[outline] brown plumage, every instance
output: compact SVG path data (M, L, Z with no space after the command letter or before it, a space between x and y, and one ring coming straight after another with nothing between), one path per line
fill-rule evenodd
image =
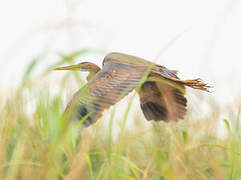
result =
M84 126L88 126L96 121L102 115L103 111L118 102L130 92L135 89L139 92L141 108L147 120L164 121L176 121L185 117L187 101L184 96L185 94L185 86L187 86L204 91L208 91L209 86L204 83L199 79L182 81L177 76L177 71L169 70L163 66L158 65L144 59L133 56L120 53L110 53L104 58L102 70L95 64L86 62L71 66L56 68L56 70L77 70L89 72L88 78L88 83L81 88L78 92L76 92L66 109L66 113L69 117L70 120L79 119L77 120L85 119Z

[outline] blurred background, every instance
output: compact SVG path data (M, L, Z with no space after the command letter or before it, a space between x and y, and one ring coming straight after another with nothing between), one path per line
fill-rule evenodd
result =
M150 0L146 1L132 0L115 1L111 0L43 0L39 1L25 0L20 1L11 0L0 2L0 73L1 77L0 90L7 95L10 89L17 86L21 81L25 71L31 62L35 59L40 59L30 78L38 77L42 71L62 58L80 53L81 57L76 56L73 62L89 61L94 62L101 66L102 60L106 53L114 51L135 55L158 63L172 69L177 69L181 78L190 79L200 77L206 82L214 86L211 96L221 105L234 102L241 94L241 77L239 73L241 66L241 4L239 0L168 0ZM56 83L61 74L54 72L48 77L50 83Z
M240 131L241 103L241 0L113 0L1 0L0 5L0 165L0 179L12 180L17 179L68 179L126 179L130 180L137 179L147 180L152 179L170 180L177 179L224 179L237 180L241 179L241 135ZM141 111L138 98L132 93L104 114L102 118L94 125L81 131L79 127L81 122L76 125L68 126L63 114L66 105L72 96L85 82L86 73L53 71L57 67L84 61L93 62L101 66L104 56L108 53L114 51L134 55L157 63L173 70L179 70L179 77L183 79L190 79L201 78L212 87L212 93L202 92L189 88L187 95L188 103L187 114L183 120L176 123L147 122Z

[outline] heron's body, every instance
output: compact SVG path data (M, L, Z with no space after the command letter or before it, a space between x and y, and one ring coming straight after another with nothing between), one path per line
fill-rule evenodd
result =
M92 63L81 63L77 65L60 68L56 70L81 70L90 72L88 78L88 83L77 92L76 92L66 109L66 114L68 114L70 120L80 120L85 118L84 125L87 126L95 122L99 118L101 117L103 110L108 108L119 101L130 92L135 89L137 90L139 95L141 108L147 120L164 121L176 121L183 118L186 112L187 101L185 97L185 86L189 86L193 88L208 91L209 86L208 86L199 80L200 79L183 81L177 77L177 71L169 70L163 66L158 65L144 59L133 56L120 53L110 53L104 58L102 70L96 65Z

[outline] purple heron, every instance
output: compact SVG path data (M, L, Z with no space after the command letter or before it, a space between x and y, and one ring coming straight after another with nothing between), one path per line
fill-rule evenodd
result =
M180 80L177 76L177 71L168 69L163 66L156 64L138 57L120 53L111 53L105 56L102 69L95 64L88 62L84 62L74 65L56 68L55 70L73 70L90 72L87 77L88 82L78 91L74 95L72 99L67 106L65 111L68 115L68 119L80 120L85 118L83 124L85 128L98 120L101 116L104 110L115 104L133 90L136 89L140 98L140 105L146 119L148 120L161 121L176 121L180 119L183 119L186 112L187 101L185 97L185 86L188 86L197 89L209 92L209 86L201 81L201 79L187 80Z

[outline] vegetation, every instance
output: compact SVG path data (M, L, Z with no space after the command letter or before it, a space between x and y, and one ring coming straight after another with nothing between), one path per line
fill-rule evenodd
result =
M214 103L209 103L210 114L200 120L198 112L194 111L195 107L189 107L189 112L185 119L177 123L163 123L147 122L138 113L131 119L135 125L131 128L126 125L132 104L132 100L130 100L120 124L114 126L117 112L112 109L106 130L104 118L88 129L81 129L75 126L67 126L63 117L65 88L70 74L66 74L61 81L58 92L53 94L50 88L42 87L33 79L29 78L42 57L38 57L31 62L24 74L22 84L7 100L3 100L4 94L0 95L0 179L18 179L22 180L29 179L89 179L93 180L114 179L153 179L160 180L189 179L194 180L241 179L241 141L239 128L240 112L237 105L228 110L230 120L221 119L220 115L223 110L219 109ZM60 61L53 65L45 71L38 82L47 77L49 69L67 62L73 63L74 58L83 55L88 50L82 50L67 56L62 54ZM223 124L227 133L223 133L221 138L217 136L220 124ZM83 81L77 72L74 76L78 83ZM204 101L201 97L198 101Z

